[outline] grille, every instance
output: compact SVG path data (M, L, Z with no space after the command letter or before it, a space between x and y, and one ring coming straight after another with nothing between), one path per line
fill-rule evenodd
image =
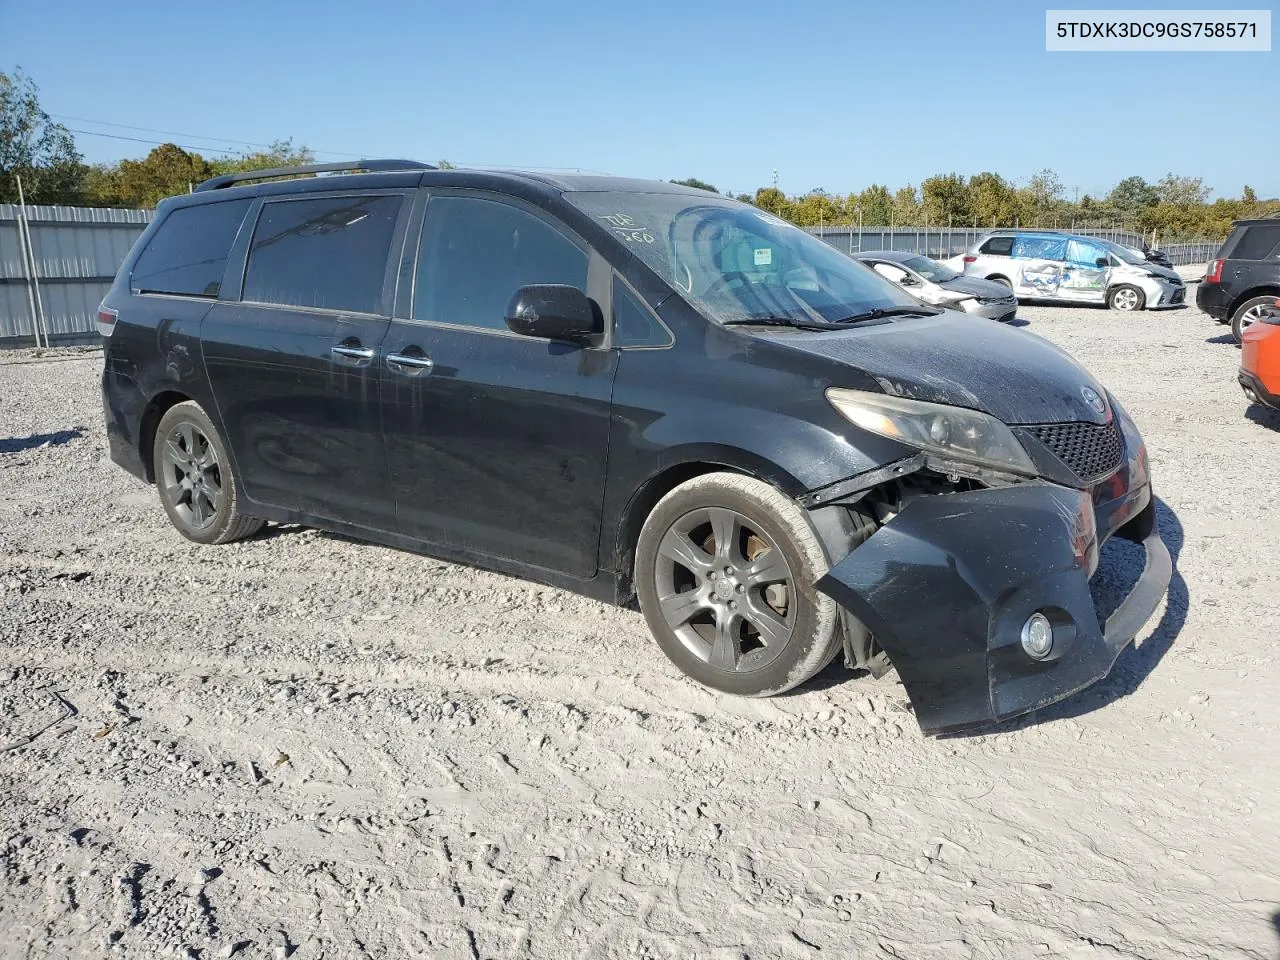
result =
M1123 457L1123 440L1114 418L1110 423L1101 425L1085 422L1077 422L1031 425L1024 428L1039 440L1085 482L1092 482L1109 474L1119 466Z

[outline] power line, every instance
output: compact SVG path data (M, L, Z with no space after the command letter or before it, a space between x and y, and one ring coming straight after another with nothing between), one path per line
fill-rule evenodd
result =
M171 141L159 141L108 133L91 131L73 128L66 128L69 132L79 134L154 145L163 145ZM221 148L209 146L194 146L186 144L172 144L186 150L228 154L234 154L238 152L228 148Z
M275 144L212 136L208 136L178 132L164 129L124 124L65 115L51 114L50 116L60 119L128 130L147 132L207 141L216 141L246 146L254 146L269 149ZM150 143L161 143L165 142L126 137L104 133L96 133L92 131L77 130L72 132L109 137L116 139L135 139L139 142ZM312 150L311 153L353 158L359 158L363 155L345 152L321 150Z

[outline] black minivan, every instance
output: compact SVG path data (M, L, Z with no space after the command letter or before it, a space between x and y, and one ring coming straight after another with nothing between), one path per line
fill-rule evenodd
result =
M1023 331L927 306L816 238L757 208L679 185L604 177L438 169L405 161L367 161L222 176L164 204L125 262L98 315L105 342L104 407L112 459L157 487L163 508L182 535L208 545L250 536L267 521L304 524L527 577L621 604L636 601L660 647L688 675L718 690L760 697L802 684L843 650L848 665L878 674L896 668L926 733L956 730L1033 710L1100 679L1158 605L1172 570L1157 530L1145 446L1133 422L1105 388L1055 346ZM1146 545L1146 571L1103 625L1089 593L1101 543L1114 533Z

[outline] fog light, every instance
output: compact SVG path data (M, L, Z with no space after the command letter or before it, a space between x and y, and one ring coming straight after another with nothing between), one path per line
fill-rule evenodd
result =
M1028 619L1021 630L1021 641L1024 651L1033 658L1039 660L1044 660L1052 653L1053 645L1053 628L1047 617L1037 611Z

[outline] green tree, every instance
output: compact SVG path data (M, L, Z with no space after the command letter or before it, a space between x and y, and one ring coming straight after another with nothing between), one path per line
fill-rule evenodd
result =
M873 184L862 191L857 198L857 203L861 210L862 224L870 226L888 225L893 214L893 200L886 185Z
M142 160L123 160L114 168L115 193L124 205L135 207L153 207L165 197L187 193L190 187L217 174L213 165L197 153L190 153L174 144L169 143L156 147Z
M922 225L923 219L922 210L918 195L914 186L910 184L901 188L894 194L892 206L893 212L893 223L902 226L915 226Z
M718 189L709 183L697 178L691 177L686 179L674 180L670 180L671 183L697 189L708 191L714 193L719 193Z
M1033 175L1024 187L1017 191L1018 195L1019 221L1024 224L1047 225L1060 201L1063 190L1060 180L1055 172L1046 168Z
M73 138L66 127L53 121L40 105L37 85L18 68L12 75L0 72L0 202L18 201L17 177L21 177L26 201L37 203L75 203L79 197L79 186L84 167Z
M756 190L754 202L755 206L781 217L790 219L791 203L781 190L773 187L763 187Z
M294 147L292 138L274 141L266 150L245 153L229 158L219 158L208 161L208 165L215 176L281 167L307 165L315 162L315 155L307 146Z
M1149 184L1141 176L1132 176L1122 179L1110 192L1106 198L1109 204L1126 216L1137 217L1146 209L1159 202L1159 195L1155 187Z
M1206 203L1212 190L1204 186L1201 178L1184 177L1169 173L1158 182L1155 187L1160 203L1178 206L1188 206Z
M1017 199L1014 189L1004 178L992 172L982 172L969 179L968 188L971 225L981 227L1012 226L1017 215Z
M935 175L924 180L921 185L924 213L928 223L944 225L950 222L957 224L968 224L971 218L970 193L968 185L964 177L954 173Z

